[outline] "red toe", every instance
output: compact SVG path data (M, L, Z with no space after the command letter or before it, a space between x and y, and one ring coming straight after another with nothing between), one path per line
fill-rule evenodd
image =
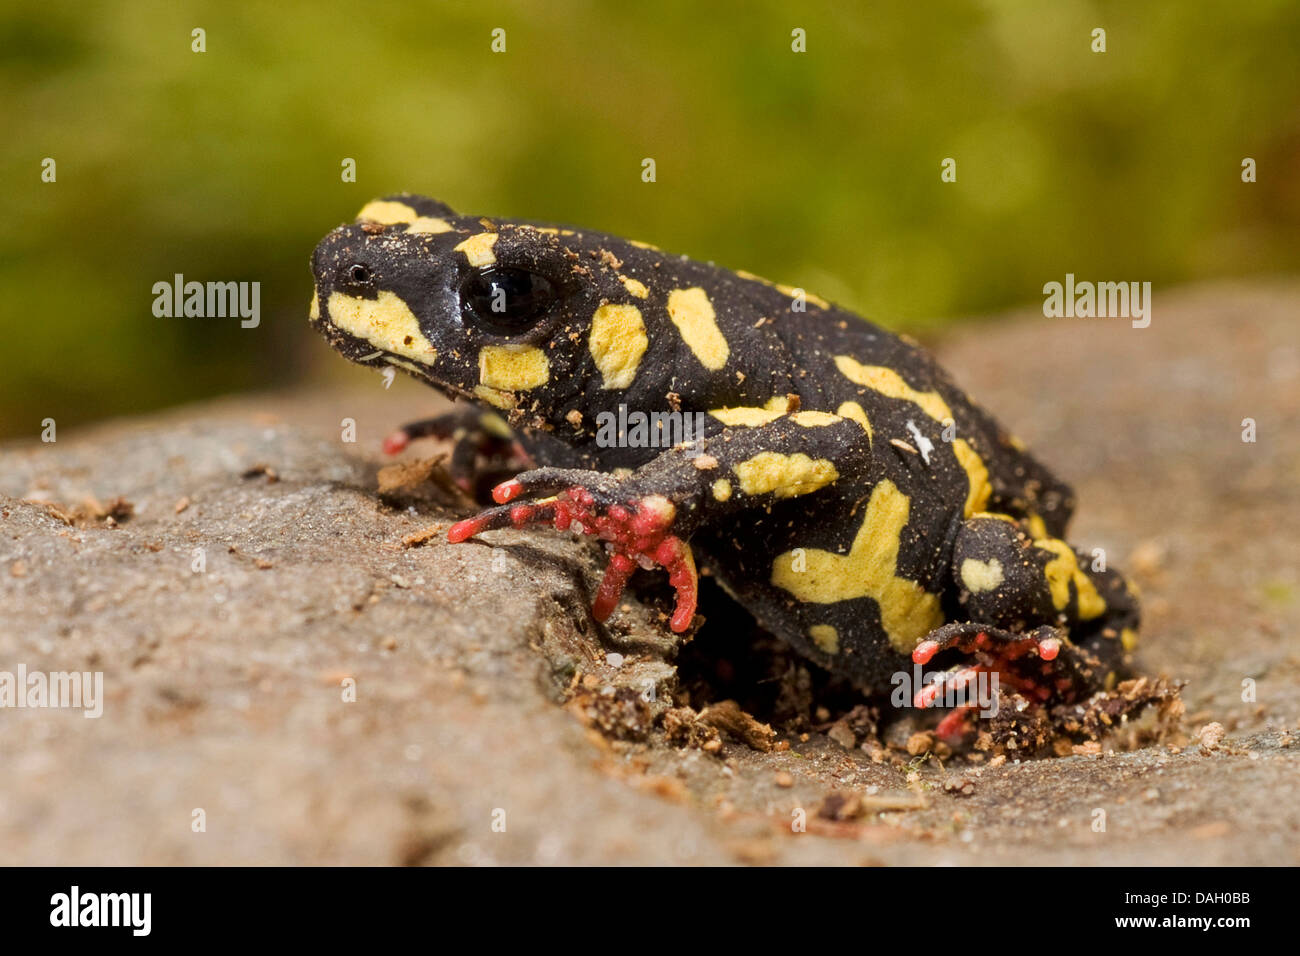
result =
M388 455L395 455L406 449L410 443L410 437L403 429L389 434L384 440L382 446L383 452Z

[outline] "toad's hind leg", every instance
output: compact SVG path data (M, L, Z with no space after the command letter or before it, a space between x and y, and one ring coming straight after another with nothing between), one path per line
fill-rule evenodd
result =
M913 701L918 708L944 704L954 707L937 730L944 737L958 737L969 727L971 689L985 675L996 675L999 684L1038 704L1078 700L1104 687L1121 668L1136 635L1139 606L1129 586L1117 572L1093 570L1065 541L1048 536L1033 515L1021 523L1006 515L984 514L963 521L954 540L953 569L961 619L934 630L912 651L915 664L937 663L945 668L939 679L923 686Z
M1123 576L1112 570L1097 570L1065 541L1041 533L1043 528L1032 519L1018 523L1007 516L980 515L964 521L954 543L953 574L966 619L1023 634L1045 625L1059 628L1070 644L1098 660L1097 684L1103 684L1110 672L1122 669L1126 655L1135 644L1140 614L1135 593Z

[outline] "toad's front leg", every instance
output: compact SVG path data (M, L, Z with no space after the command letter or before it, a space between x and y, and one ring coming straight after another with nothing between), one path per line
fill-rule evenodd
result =
M453 525L447 536L456 543L490 529L544 523L597 536L605 541L611 557L592 609L598 621L606 618L614 609L628 579L637 567L665 567L676 592L676 607L669 626L679 634L691 625L697 604L697 573L688 540L699 527L753 508L766 508L779 499L820 493L835 494L830 488L839 479L841 467L860 467L870 454L870 438L858 422L820 413L797 413L754 427L728 428L693 445L673 447L626 477L618 478L601 472L545 468L523 473L497 486L492 493L499 506Z
M482 477L477 468L480 459L509 463L518 462L515 467L522 467L528 456L507 424L496 414L473 407L459 407L435 417L408 423L387 436L383 444L384 453L391 455L398 454L416 440L431 438L451 441L452 449L448 471L455 484L470 495L476 491L476 479Z

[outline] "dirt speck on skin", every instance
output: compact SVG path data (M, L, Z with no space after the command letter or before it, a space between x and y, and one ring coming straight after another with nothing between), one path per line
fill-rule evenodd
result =
M495 531L468 545L448 545L441 530L469 511L431 442L385 464L378 445L393 426L440 410L431 391L399 381L387 392L358 370L359 387L220 402L0 450L0 659L34 670L103 673L103 716L40 707L7 710L0 760L15 770L0 783L0 856L14 864L689 864L1300 863L1300 805L1292 798L1300 760L1300 587L1291 553L1300 534L1300 435L1278 424L1300 418L1300 368L1292 330L1300 286L1260 282L1168 291L1153 325L1027 318L959 333L942 344L941 357L956 378L1077 488L1080 506L1070 539L1135 576L1145 595L1138 675L1091 699L1043 713L1008 699L965 748L934 738L935 714L870 701L754 629L706 580L703 626L681 638L663 626L670 597L660 575L643 571L606 625L589 614L604 559L598 546L552 530ZM1240 441L1242 408L1263 423L1255 444ZM355 418L358 443L342 445L332 424ZM189 824L195 807L207 812L208 834L196 838ZM1106 833L1092 830L1095 810L1107 811Z

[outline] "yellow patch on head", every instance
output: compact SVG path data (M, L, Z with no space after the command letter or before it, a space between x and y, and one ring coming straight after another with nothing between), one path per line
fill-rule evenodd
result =
M967 473L969 488L964 507L964 516L968 518L985 508L992 494L992 489L987 468L978 454L964 439L955 439L952 443L954 453L960 465Z
M320 307L318 290L314 290L309 309L309 319L314 321L320 319Z
M817 624L809 627L809 634L816 646L826 654L834 655L839 653L839 636L835 627L823 624Z
M865 411L858 402L843 402L838 408L836 413L841 417L851 420L859 424L867 432L869 439L874 439L872 428Z
M687 345L704 367L716 371L724 366L729 356L729 346L717 325L715 311L704 289L699 287L673 290L669 295L667 305L669 316Z
M607 304L598 308L593 315L588 341L589 350L602 376L604 389L625 389L634 381L641 360L649 345L641 311L633 305Z
M453 227L443 219L434 217L418 217L406 229L407 234L439 234L453 231Z
M508 411L518 406L518 398L514 392L502 391L478 384L473 390L474 395L497 408Z
M350 296L337 292L331 293L327 303L330 320L334 326L359 338L386 352L410 358L423 365L430 365L436 360L437 352L421 331L418 319L403 300L391 291L382 290L374 300Z
M840 416L825 412L811 410L798 412L790 416L795 423L803 427L823 427L835 424L842 420Z
M728 501L731 497L733 493L731 482L724 478L713 481L711 488L712 494L715 500L722 502Z
M1078 597L1078 616L1080 620L1090 620L1103 614L1106 610L1106 605L1091 579L1079 568L1076 554L1066 542L1055 538L1042 538L1032 541L1035 547L1057 555L1045 565L1044 572L1052 597L1053 604L1058 611L1064 610L1068 605L1070 597L1070 582L1073 581Z
M479 350L479 384L484 387L502 391L525 391L546 384L549 379L549 362L544 351L536 346L509 345L505 346L485 346Z
M480 267L494 264L496 260L493 248L498 238L498 234L494 232L482 232L469 237L454 247L454 251L463 252L471 266Z
M419 215L415 209L407 204L395 201L375 200L366 204L358 213L356 219L372 221L387 225L412 222L418 219Z
M827 459L813 459L803 453L788 455L766 451L734 466L734 471L739 478L742 490L749 495L772 493L778 498L787 498L811 493L838 479L839 474L834 464Z
M646 286L638 280L624 276L619 276L620 281L629 293L637 298L644 299L648 297L648 290Z
M916 403L929 417L941 422L952 417L949 407L937 391L920 392L910 387L897 372L888 367L863 365L849 355L835 356L836 367L844 376L854 383L871 389L887 396Z
M403 368L418 374L422 374L422 370L419 366L405 360L392 357L388 357L387 361L390 366Z
M961 580L966 589L972 593L980 593L994 590L1000 586L1004 579L1001 563L995 558L984 561L968 558L962 562L960 570Z
M895 575L902 534L908 520L911 500L887 479L875 487L868 503L862 524L847 555L816 549L805 549L803 556L804 571L797 571L794 551L776 557L770 581L803 602L829 604L869 596L879 604L882 625L893 648L901 654L910 654L917 642L944 622L938 597L924 590L919 583Z

